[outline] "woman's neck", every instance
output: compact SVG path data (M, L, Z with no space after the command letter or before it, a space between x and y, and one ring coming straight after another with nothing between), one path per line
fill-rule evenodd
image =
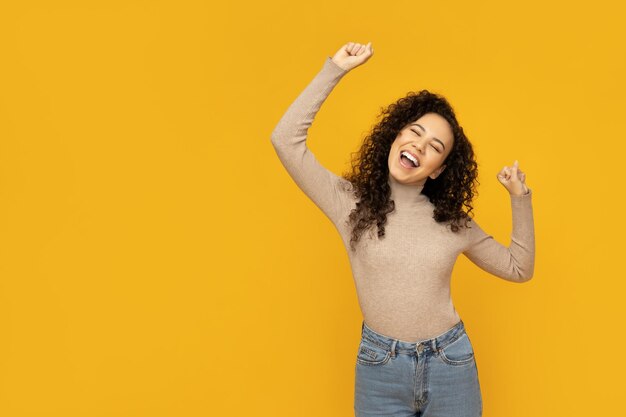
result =
M391 190L391 199L394 200L396 207L407 207L423 205L424 203L429 202L429 197L421 193L424 187L424 184L405 184L398 181L389 173L388 179Z

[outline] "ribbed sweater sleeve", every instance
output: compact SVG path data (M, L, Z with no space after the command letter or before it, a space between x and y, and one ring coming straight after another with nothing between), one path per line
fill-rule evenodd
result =
M275 127L271 135L271 142L282 164L298 186L323 212L336 226L350 203L349 196L350 183L343 178L333 173L320 164L315 156L308 148L306 142L309 128L321 106L339 80L348 72L334 63L331 57L327 57L322 68L291 105Z
M490 235L485 232L475 221L471 221L472 228L469 234L468 246L463 253L474 263L482 269L503 279L515 282L523 282L531 279L534 272L535 248L534 225L532 203L532 189L526 194L517 196L510 193L512 212L512 228L511 241L509 247L500 244Z

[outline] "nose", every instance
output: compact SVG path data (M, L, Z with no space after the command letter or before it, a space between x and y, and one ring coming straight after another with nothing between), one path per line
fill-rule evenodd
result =
M421 142L417 142L413 144L413 147L418 151L416 152L422 153L423 148L423 144L422 146Z

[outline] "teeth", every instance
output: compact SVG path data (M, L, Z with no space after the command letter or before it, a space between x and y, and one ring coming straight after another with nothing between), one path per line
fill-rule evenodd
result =
M405 156L415 163L416 166L419 166L419 163L415 157L414 157L409 153L405 151L404 151L400 154Z

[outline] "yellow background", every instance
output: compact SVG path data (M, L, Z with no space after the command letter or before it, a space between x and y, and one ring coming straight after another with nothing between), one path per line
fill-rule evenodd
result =
M208 1L56 1L3 2L0 13L0 416L352 416L354 370L361 320L347 256L334 227L285 173L270 143L270 133L288 106L341 45L350 41L374 44L375 56L342 80L323 107L309 133L309 147L329 170L341 174L381 108L412 90L426 88L448 97L477 152L481 183L475 205L476 220L501 243L509 244L511 225L509 196L495 177L500 169L518 159L533 195L537 253L534 279L520 286L487 274L461 256L453 274L453 298L474 343L486 417L614 415L623 408L624 347L623 199L626 68L624 6L615 1L576 2L286 1L215 3Z

